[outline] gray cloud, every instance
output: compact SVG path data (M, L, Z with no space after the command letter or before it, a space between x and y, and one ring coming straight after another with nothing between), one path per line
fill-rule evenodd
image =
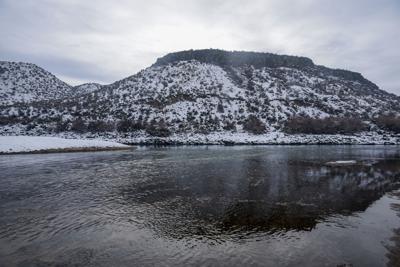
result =
M193 48L218 48L230 50L249 50L308 56L318 64L361 72L366 77L388 91L400 94L400 54L397 49L400 45L400 5L398 0L355 0L351 1L341 0L334 1L326 0L258 0L248 1L232 0L228 1L212 0L130 1L126 0L112 1L100 0L96 1L62 0L28 0L24 1L0 0L0 29L3 37L0 43L0 58L6 60L30 61L37 64L72 83L92 81L104 83L108 83L132 74L150 65L157 58L169 52Z

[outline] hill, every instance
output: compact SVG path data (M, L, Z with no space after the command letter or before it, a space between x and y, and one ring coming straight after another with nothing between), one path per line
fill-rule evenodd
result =
M358 73L315 65L312 60L306 58L251 52L230 52L219 50L192 50L169 54L157 60L154 65L134 75L109 85L99 86L68 98L60 97L55 99L11 105L0 109L3 133L16 131L35 134L66 133L107 136L111 138L124 138L133 142L151 140L155 137L170 139L174 136L180 136L175 139L184 143L191 136L212 136L217 143L230 135L241 136L245 134L256 140L270 142L272 133L277 136L302 133L305 124L317 127L324 125L324 129L309 129L303 133L352 135L364 132L380 132L375 119L383 114L400 113L400 98L384 91ZM297 118L307 118L314 121L298 122ZM276 142L282 140L274 137Z

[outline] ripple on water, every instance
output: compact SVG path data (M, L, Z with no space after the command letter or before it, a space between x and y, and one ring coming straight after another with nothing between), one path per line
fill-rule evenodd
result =
M78 153L54 155L23 155L7 157L0 165L0 216L0 256L8 265L33 266L75 265L82 266L131 266L133 262L138 265L227 265L282 265L289 266L299 264L310 266L331 265L350 263L363 266L378 266L387 261L395 262L396 243L389 246L391 237L399 234L391 229L400 227L397 215L398 196L385 197L400 188L399 147L276 147L202 147L141 149L130 152ZM358 164L334 165L326 166L325 162L335 162L342 160L355 160Z

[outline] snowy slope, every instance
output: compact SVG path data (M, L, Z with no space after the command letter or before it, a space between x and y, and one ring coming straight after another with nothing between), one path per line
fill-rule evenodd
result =
M82 95L84 94L93 92L100 89L103 86L97 83L86 83L74 87L74 91L75 95Z
M39 134L53 133L59 131L73 131L73 121L82 120L85 126L100 122L108 125L97 133L117 131L119 121L128 120L136 125L128 131L143 131L155 122L161 122L173 134L206 134L225 132L244 133L243 126L248 117L254 116L265 124L267 132L279 132L287 119L294 116L326 117L330 116L351 117L357 116L368 122L376 115L389 112L400 113L400 98L384 91L358 73L348 71L332 69L316 65L307 58L284 56L263 53L231 52L216 50L198 50L173 53L157 60L156 64L134 75L109 85L81 85L76 97L40 102L34 102L0 108L0 133L7 134L17 132Z
M82 93L90 92L99 87L98 85L94 84L80 86L75 88L58 79L56 76L33 64L28 63L0 61L0 105L12 105L19 102L25 102L50 100L76 96Z

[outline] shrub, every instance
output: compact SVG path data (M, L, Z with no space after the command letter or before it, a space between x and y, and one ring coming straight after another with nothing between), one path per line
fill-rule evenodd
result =
M391 115L381 115L374 120L374 123L381 129L397 133L400 133L400 117L393 114L389 114Z
M146 128L141 121L126 120L122 120L118 122L117 127L117 131L122 132L130 132L135 131L142 130Z
M217 112L220 113L224 113L224 108L222 103L219 103L217 107Z
M132 122L129 120L122 120L117 123L117 131L120 132L129 132L131 129Z
M205 120L202 126L203 126L209 130L210 131L214 131L218 130L218 129L220 125L220 121L218 117L212 117L210 114Z
M236 126L234 122L226 122L224 126L223 127L224 130L229 131L236 131Z
M16 117L18 116L12 115L14 116L0 116L0 125L16 124L16 123L20 122L20 118Z
M83 133L87 131L87 127L85 123L81 118L78 118L72 122L71 126L71 130L78 133Z
M260 134L265 133L266 129L266 127L264 123L254 115L250 115L246 120L243 125L243 129L248 132L255 134Z
M154 120L150 122L150 124L146 127L146 131L149 135L159 137L167 137L171 135L171 133L163 119L159 120L158 122Z
M26 126L26 130L29 131L37 127L37 124L35 123L30 123Z
M69 126L69 122L68 121L64 121L61 119L56 122L55 130L57 133L62 132L68 131Z
M284 132L295 134L295 133L314 134L351 134L367 130L367 126L358 118L351 118L333 117L321 118L299 117L295 117L288 119L284 126Z
M93 133L100 132L107 132L112 131L114 130L114 126L112 123L99 120L95 121L90 121L87 127L87 130Z

